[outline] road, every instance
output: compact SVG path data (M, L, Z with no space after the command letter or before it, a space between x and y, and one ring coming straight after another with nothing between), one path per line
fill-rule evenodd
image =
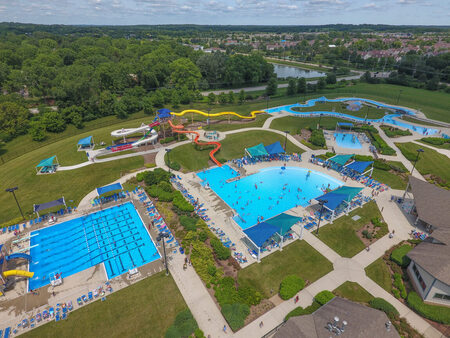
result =
M207 91L202 92L202 96L206 96L210 93L215 93L213 94L218 95L223 92L227 92L231 91L235 93L239 93L242 89L246 92L258 91L265 90L267 85L264 85L260 86L246 87L234 89L226 89ZM362 76L362 72L361 74L350 76L343 77L339 77L338 80L353 80L358 79ZM278 84L278 88L284 88L288 87L288 83L281 83L283 84ZM311 80L306 82L312 84L317 84L318 80Z

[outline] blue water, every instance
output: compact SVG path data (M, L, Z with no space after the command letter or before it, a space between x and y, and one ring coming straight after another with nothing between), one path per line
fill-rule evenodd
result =
M312 107L318 102L336 102L353 101L357 100L362 101L376 105L382 108L394 109L403 112L408 115L415 115L415 113L409 109L387 105L373 100L360 98L351 98L329 99L323 97L309 100L304 104L297 103L295 104L266 109L265 111L269 113L274 113L282 111L286 111L294 114L307 116L314 115L320 115L337 117L358 122L388 123L403 127L423 135L433 135L439 132L437 129L421 127L400 121L393 120L393 118L401 116L403 114L392 114L386 115L382 118L378 119L364 119L364 118L341 113L325 111L299 112L292 110L293 107Z
M266 220L299 205L306 207L311 199L318 197L323 194L322 188L334 189L344 184L340 181L320 172L312 171L308 174L308 169L295 167L286 167L284 171L279 167L265 168L254 174L226 184L226 180L238 176L236 172L226 165L197 173L198 177L203 180L203 184L209 183L212 190L238 214L234 219L244 230L256 224L260 215Z
M132 268L141 266L160 258L159 254L132 203L128 203L107 209L36 231L31 233L31 246L38 245L30 250L32 261L30 265L30 271L35 273L33 277L29 282L29 289L35 289L50 284L49 275L60 272L64 278L103 262L109 279L120 275Z
M334 135L337 145L344 148L355 149L360 149L363 147L362 146L355 134L336 132L335 132Z

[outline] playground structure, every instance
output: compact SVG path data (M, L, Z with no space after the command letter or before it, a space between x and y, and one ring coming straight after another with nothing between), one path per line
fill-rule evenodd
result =
M220 167L223 165L215 158L214 154L218 152L221 147L221 143L212 141L210 142L199 142L200 133L195 131L181 130L185 127L182 125L175 125L169 120L169 124L172 128L173 132L183 134L195 134L196 136L194 140L195 143L201 146L204 145L213 145L217 146L209 154L212 161ZM188 109L178 113L170 112L171 115L180 117L188 113L197 114L205 116L209 118L212 117L216 117L228 115L229 116L236 116L242 119L255 119L257 114L266 113L263 111L252 111L249 116L244 116L239 114L235 112L223 112L210 114L199 110ZM217 139L219 134L215 131L205 132L205 137L210 138Z
M204 137L208 139L217 140L219 137L219 133L216 131L205 131L204 133Z
M23 253L13 253L7 256L6 250L4 245L0 245L0 296L4 295L6 289L7 289L13 285L15 281L14 278L9 278L16 276L21 277L32 278L35 273L24 270L17 270L13 269L8 271L8 262L17 259L24 259L31 263L32 259L30 255Z

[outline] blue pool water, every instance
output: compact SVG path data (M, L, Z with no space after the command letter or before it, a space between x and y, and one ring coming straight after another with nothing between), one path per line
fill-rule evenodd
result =
M361 98L350 98L328 99L325 97L308 100L304 105L299 103L283 106L268 109L264 110L269 113L274 113L282 111L286 111L298 115L309 116L322 114L325 116L330 116L337 117L353 121L360 122L388 123L403 127L422 135L433 135L440 132L436 129L416 126L402 121L395 120L392 118L401 116L401 114L392 114L386 115L382 118L378 119L364 119L364 118L336 112L324 111L302 112L298 112L291 109L294 107L311 107L317 103L326 102L335 102L358 101L366 102L377 106L381 108L395 109L398 111L402 111L408 115L415 115L414 112L406 108L391 106L373 100Z
M109 280L120 275L132 268L141 266L160 258L159 254L137 212L132 203L128 203L110 208L43 229L31 232L31 246L38 245L30 250L32 261L30 265L30 271L35 273L33 277L29 282L29 289L35 289L50 284L49 277L55 273L61 273L64 278L103 262Z
M308 169L295 167L287 167L283 170L279 167L265 168L256 173L226 184L226 181L237 176L237 172L226 165L197 173L198 177L203 180L203 184L209 183L212 190L238 214L234 219L244 230L256 224L260 215L266 220L294 207L297 205L308 206L310 200L323 194L322 188L336 189L344 183L320 172L312 171L308 174Z
M353 149L360 149L363 147L362 146L355 134L347 133L335 132L334 135L337 145L341 147Z

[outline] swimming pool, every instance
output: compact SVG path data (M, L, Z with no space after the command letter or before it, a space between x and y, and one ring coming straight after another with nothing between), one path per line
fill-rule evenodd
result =
M265 168L254 174L227 183L227 180L237 177L238 173L228 166L228 165L211 169L197 174L204 184L208 183L211 189L236 212L235 221L245 230L258 222L258 217L262 216L266 220L299 205L306 207L310 200L323 194L322 189L328 188L333 189L343 185L343 182L321 173L298 167L287 167L283 170L279 167L273 167Z
M358 137L354 134L349 133L335 132L334 135L336 142L339 147L354 149L361 149L362 147L361 143L359 142Z
M34 272L34 276L29 282L29 289L36 289L51 283L49 279L52 274L59 273L64 278L93 266L103 263L107 274L108 279L118 276L135 267L141 266L160 258L159 254L146 229L138 213L131 202L110 208L49 227L32 232L30 241L32 261L30 265L30 271Z

